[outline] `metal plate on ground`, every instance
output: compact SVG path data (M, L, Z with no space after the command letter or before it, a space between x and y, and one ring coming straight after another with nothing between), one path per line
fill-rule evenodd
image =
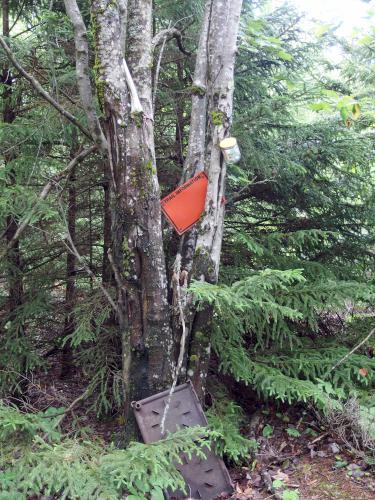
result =
M165 409L169 399L169 390L160 393L132 404L135 411L135 416L143 438L146 443L154 442L164 438L168 433L172 433L184 427L201 426L207 426L207 421L195 392L190 382L176 387L170 399L170 404L166 415L164 427L164 434L162 434L161 424Z
M169 390L160 393L132 404L134 409L136 419L145 443L151 443L163 439L166 435L184 427L207 426L207 421L191 382L187 383L176 387L173 393L165 420L165 431L162 435L161 424L165 408L168 403L169 395ZM203 460L195 456L189 460L184 454L181 458L183 463L176 466L186 481L190 498L208 500L214 498L222 493L229 493L233 491L230 477L223 461L211 451L204 450L207 458ZM166 492L167 499L181 499L187 497L181 492Z

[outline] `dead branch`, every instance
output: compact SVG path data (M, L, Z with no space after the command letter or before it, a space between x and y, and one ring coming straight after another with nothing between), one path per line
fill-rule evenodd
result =
M0 44L3 48L8 58L17 69L30 83L39 94L48 102L62 115L68 120L72 123L87 137L91 140L93 139L89 131L84 128L77 119L76 117L62 107L48 92L44 90L39 81L34 78L31 74L26 71L16 58L11 50L6 43L3 37L0 35Z
M90 389L88 388L71 403L68 408L59 412L53 413L55 414L50 414L41 416L41 418L54 418L58 416L62 416L59 420L59 424L61 424L62 420L71 412L72 412L75 407L82 401L86 399L90 394Z
M14 246L28 226L33 216L36 212L41 202L46 199L49 193L53 186L57 183L63 178L68 175L75 166L82 161L89 155L97 149L96 144L87 149L80 153L69 163L65 169L56 174L49 180L40 193L38 198L35 204L31 209L29 213L22 219L19 225L17 230L10 241L7 244L5 251L0 255L2 256Z
M342 358L327 372L326 376L333 371L344 362L353 354L364 344L365 344L370 337L375 333L375 328L370 331L370 333L358 344L348 353Z
M188 56L192 56L192 53L188 51L183 47L182 40L182 36L181 31L174 27L170 27L161 31L155 35L152 41L152 46L153 50L159 45L168 41L175 39L178 47L180 51L184 54Z
M119 314L118 308L115 303L113 299L109 293L102 284L97 278L78 251L71 237L67 224L66 225L66 231L67 229L66 237L66 241L63 242L69 251L76 257L78 262L82 265L86 272L93 280L99 287L105 297L113 309L116 314Z
M257 181L254 182L254 179L250 181L250 183L245 186L238 191L238 193L228 200L227 205L227 206L238 202L244 200L242 199L246 199L250 193L253 186L270 183L272 182L276 182L277 181L273 178L268 178L263 180Z

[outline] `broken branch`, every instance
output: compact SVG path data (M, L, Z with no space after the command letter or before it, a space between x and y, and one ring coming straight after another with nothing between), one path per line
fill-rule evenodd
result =
M23 219L20 223L17 230L10 241L8 243L5 250L4 254L11 249L21 236L29 224L31 220L37 209L42 201L46 199L49 193L53 186L69 173L75 166L83 160L89 155L97 149L96 144L78 154L67 166L67 167L60 172L54 175L48 182L44 187L40 193L37 201L30 211Z
M182 36L181 31L176 28L172 27L160 31L160 32L155 35L152 41L152 46L154 50L157 46L164 42L174 39L176 40L179 49L184 55L190 56L192 53L184 48L182 42Z
M124 58L123 61L123 66L125 77L126 83L128 87L130 95L131 103L131 113L132 115L136 114L143 113L143 108L139 99L137 90L134 83L133 79L129 70L126 62Z

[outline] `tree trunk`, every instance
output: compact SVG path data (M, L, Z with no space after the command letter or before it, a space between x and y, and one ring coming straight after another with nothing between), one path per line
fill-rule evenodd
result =
M105 133L109 146L109 161L111 172L112 222L112 259L118 294L119 323L123 338L123 372L127 405L134 399L143 398L165 387L170 382L172 341L167 298L167 282L162 237L159 187L156 172L153 131L151 69L151 30L152 14L151 3L146 0L128 2L127 45L127 60L138 95L132 95L126 84L126 70L121 41L121 28L123 20L115 4L109 6L102 0L94 0L92 10L96 31L97 67L101 68L96 82L102 96L105 118ZM142 111L133 104L139 95Z
M92 124L90 129L99 146L106 145L110 175L112 233L111 250L109 256L117 290L118 319L123 341L123 375L127 405L134 399L142 398L170 385L173 368L171 323L173 322L177 343L181 333L181 317L171 317L172 307L168 305L167 280L163 247L159 188L155 160L152 94L152 0L132 0L109 3L105 0L92 0L92 19L95 38L95 62L97 92L104 116L104 140L90 104L86 113ZM205 213L202 223L182 238L174 270L182 283L182 298L187 305L184 311L192 343L189 370L202 394L209 357L209 326L212 313L209 309L196 314L186 287L186 277L216 282L218 277L224 213L223 201L226 171L219 147L219 141L227 135L231 121L233 89L233 73L241 0L207 0L197 56L193 87L192 106L188 152L185 160L182 181L203 170L208 174L209 182ZM84 27L75 0L64 0L75 28L76 56L82 64L87 59ZM80 93L83 104L89 94L82 65L77 63L77 74L81 79ZM176 306L176 293L171 299ZM126 63L124 57L124 45L126 49Z
M205 15L197 56L196 69L194 77L188 156L185 163L183 180L203 169L207 173L209 182L204 215L202 221L181 241L182 266L192 279L216 283L218 279L223 231L225 204L225 189L226 167L219 145L220 141L228 135L232 119L232 112L234 81L234 68L238 30L242 4L242 0L208 0L206 4ZM192 379L199 398L203 398L205 382L207 375L210 356L210 342L212 311L210 307L198 312L194 310L192 298L188 296L186 312L190 333L190 347L187 373Z
M66 256L66 279L65 302L65 319L64 324L63 339L72 334L75 328L74 308L76 299L76 256L69 250ZM74 166L68 178L68 199L67 222L70 237L74 245L76 245L76 215L77 211L76 188L76 166ZM73 360L73 354L70 341L65 343L62 349L61 370L60 378L66 378L71 372ZM78 154L76 140L74 140L71 150L70 159L72 159Z
M9 313L6 321L14 321L16 317L17 309L23 302L23 278L22 261L18 240L7 255L7 275L9 295L8 304ZM3 123L12 124L16 117L16 113L12 100L13 92L12 87L13 81L13 77L9 67L5 63L2 72L2 82L4 86L3 95ZM10 214L6 220L6 225L5 237L8 243L12 240L18 228L18 220L16 215ZM4 37L9 37L10 32L9 27L9 0L2 0L3 34ZM12 186L16 184L16 172L11 165L8 171L8 185ZM9 149L4 155L4 161L5 165L9 165L14 158L13 150ZM23 334L23 324L17 324L17 334Z
M183 167L184 161L183 155L184 145L184 127L185 123L184 118L184 101L179 92L175 100L176 126L175 134L176 144L176 154L175 152L177 162L180 167ZM178 80L182 86L184 79L183 62L180 60L176 62Z
M111 244L111 214L110 197L111 193L110 186L110 174L107 161L104 166L104 174L103 189L104 193L103 216L103 244L102 267L102 281L103 285L109 285L112 280L112 274L109 261L108 254Z

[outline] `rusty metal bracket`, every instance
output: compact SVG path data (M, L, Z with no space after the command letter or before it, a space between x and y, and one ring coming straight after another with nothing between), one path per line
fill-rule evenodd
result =
M172 433L183 427L206 426L207 420L191 382L176 387L170 399L170 403L165 421L164 434L162 433L161 424L163 414L169 398L169 390L160 393L136 402L132 403L136 419L145 443L151 443L163 439L168 433ZM214 498L222 493L231 493L233 489L229 474L223 461L211 451L205 451L207 458L203 460L194 455L190 460L184 454L181 458L182 463L176 466L186 481L190 498L208 500ZM171 499L182 499L187 497L181 492L166 492L166 498Z

